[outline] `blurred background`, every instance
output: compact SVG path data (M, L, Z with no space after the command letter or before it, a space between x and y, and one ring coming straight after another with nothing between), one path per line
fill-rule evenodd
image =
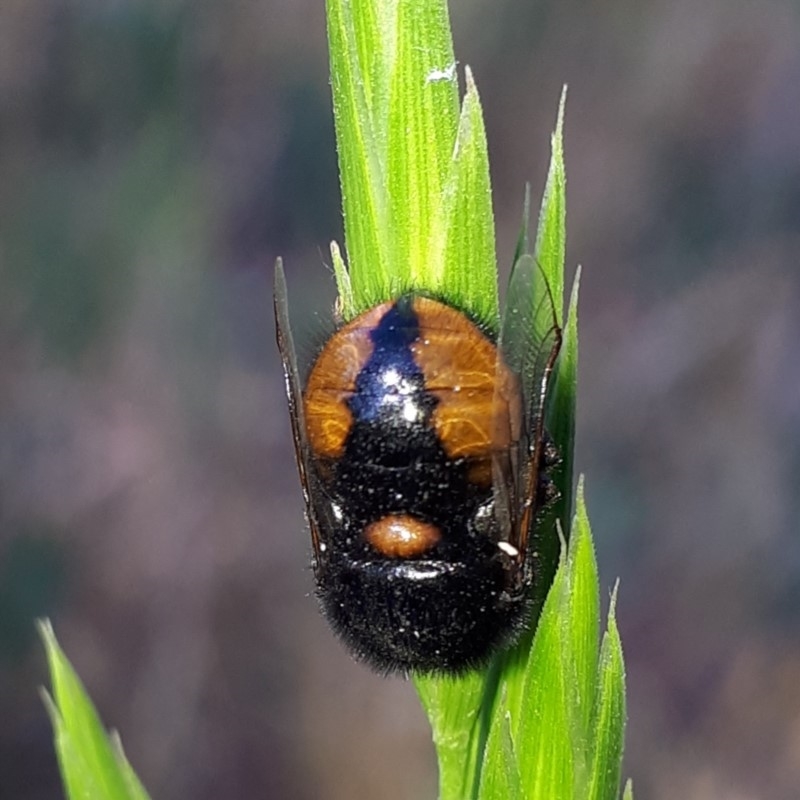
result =
M334 294L326 246L341 230L322 0L136 1L2 0L0 18L0 800L47 800L61 796L48 722L36 688L47 678L32 619L47 614L109 725L120 729L128 754L154 798L434 798L437 774L427 725L408 682L378 678L350 660L317 614L270 303L270 279L275 256L283 255L301 336L324 328ZM483 99L492 161L500 264L510 262L526 178L540 194L561 85L567 84L568 265L584 265L577 466L585 474L605 600L617 576L622 580L618 613L627 660L630 715L624 773L633 777L639 798L796 798L800 792L800 293L800 10L791 2L640 0L460 0L451 7L457 58L473 67Z

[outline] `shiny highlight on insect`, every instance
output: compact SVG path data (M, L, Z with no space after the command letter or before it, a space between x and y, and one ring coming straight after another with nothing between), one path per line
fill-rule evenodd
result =
M458 673L480 665L514 640L527 621L534 572L531 543L538 511L557 494L546 472L558 459L543 427L543 409L562 338L550 293L534 305L531 293L536 268L534 260L523 256L513 273L506 310L497 340L456 307L410 292L370 309L338 329L319 352L302 385L289 325L285 280L280 262L275 271L275 305L278 342L284 367L295 446L311 534L317 593L328 621L356 656L380 671Z

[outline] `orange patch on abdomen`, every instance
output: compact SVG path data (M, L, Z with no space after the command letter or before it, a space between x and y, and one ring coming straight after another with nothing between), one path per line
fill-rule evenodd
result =
M414 357L424 376L426 389L439 401L434 411L432 420L438 436L448 456L452 458L465 458L488 462L493 452L507 448L520 437L522 404L518 380L505 364L496 346L461 312L426 298L417 298L413 306L419 320L420 337L412 346Z
M422 555L436 545L441 539L441 531L437 526L406 514L393 514L369 524L366 528L364 534L367 541L379 553L390 558L407 558Z
M307 432L310 445L316 456L323 458L339 458L343 453L345 443L353 421L347 402L354 392L356 379L374 349L370 335L383 316L391 307L393 303L384 303L359 316L332 336L323 348L310 373L303 396Z

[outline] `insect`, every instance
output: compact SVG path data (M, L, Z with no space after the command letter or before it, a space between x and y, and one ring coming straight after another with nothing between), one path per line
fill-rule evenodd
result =
M326 618L356 657L380 671L458 673L480 665L515 639L527 621L534 572L532 538L538 511L558 494L545 473L559 458L543 427L543 411L553 370L561 345L561 332L548 288L536 304L532 301L538 266L531 256L521 256L513 272L498 338L458 309L422 294L407 293L374 307L341 326L320 350L302 385L289 324L285 278L280 261L276 267L274 295L278 343L283 363L296 453L311 536L317 593Z

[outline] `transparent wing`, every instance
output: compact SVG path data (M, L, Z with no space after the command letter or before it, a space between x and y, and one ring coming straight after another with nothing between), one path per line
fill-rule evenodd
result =
M310 449L306 436L305 418L301 387L295 349L289 322L286 284L282 261L278 259L275 270L274 283L274 309L275 313L277 341L282 360L297 463L301 481L306 510L311 532L315 570L319 566L323 552L320 537L320 522L315 503L320 496L320 489L312 462Z
M544 408L553 369L561 347L561 328L551 291L543 272L532 255L524 254L517 258L511 275L501 327L499 349L507 365L519 378L523 405L521 434L516 448L511 453L513 494L511 509L514 519L512 530L517 538L512 543L523 557L535 515L539 473L544 435Z

